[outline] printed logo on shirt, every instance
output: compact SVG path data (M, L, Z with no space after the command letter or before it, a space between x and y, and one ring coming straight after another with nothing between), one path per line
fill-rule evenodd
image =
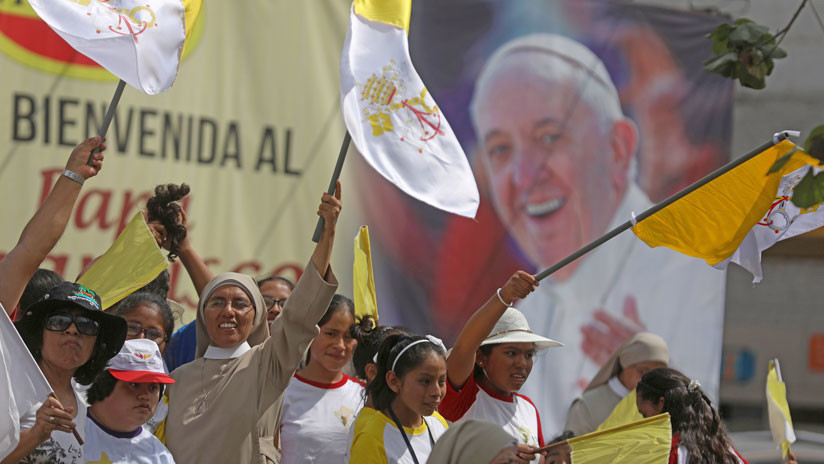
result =
M351 421L354 414L355 410L342 404L341 408L334 412L335 417L340 421L343 426L348 426Z
M533 438L530 429L525 426L521 425L518 429L522 442L530 446L538 446L538 444Z

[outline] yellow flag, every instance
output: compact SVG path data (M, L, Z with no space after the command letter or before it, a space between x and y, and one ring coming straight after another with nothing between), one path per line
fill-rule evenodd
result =
M356 316L361 317L368 315L372 315L377 321L378 313L370 247L369 235L367 226L362 226L355 238L354 245L353 283L355 310Z
M616 427L638 421L644 418L637 409L636 398L636 391L633 390L619 402L607 418L595 431L599 431Z
M96 261L78 281L78 283L94 290L101 298L104 311L111 306L151 281L167 268L168 262L144 220L142 213L137 212L127 226L105 253Z
M787 400L786 387L785 383L780 379L780 369L778 366L777 359L769 362L769 368L766 383L766 392L770 429L775 443L781 447L783 458L787 457L791 443L795 442L796 438L793 427Z
M771 245L778 239L789 237L784 233L794 222L800 224L806 221L793 221L810 210L792 211L787 192L802 178L794 172L808 165L817 166L818 161L798 150L778 172L766 175L770 168L777 159L795 149L795 145L786 140L770 148L668 206L633 227L634 233L651 247L665 246L687 255L704 259L708 264L713 265L720 263L733 255L750 232L764 219L771 219L770 213L780 204L788 209L787 220L776 218L781 224L762 224L768 240L758 239L758 252ZM793 231L792 236L803 232ZM787 186L780 193L779 187ZM774 235L773 242L766 244Z
M405 29L408 35L411 12L411 6L412 0L354 0L353 5L355 13L372 21L378 21L393 25Z
M577 437L568 440L568 444L571 449L571 464L668 464L672 438L670 418L668 413L659 415L614 428L595 432Z

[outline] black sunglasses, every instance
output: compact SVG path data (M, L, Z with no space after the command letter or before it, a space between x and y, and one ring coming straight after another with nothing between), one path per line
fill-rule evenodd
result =
M99 324L97 321L82 315L73 315L62 313L55 313L47 316L44 326L45 329L51 331L65 331L73 322L79 333L86 335L95 336L99 334Z

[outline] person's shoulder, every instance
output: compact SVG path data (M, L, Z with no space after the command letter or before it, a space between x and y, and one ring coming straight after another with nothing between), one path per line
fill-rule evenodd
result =
M519 393L515 393L516 397L521 400L523 400L524 403L529 405L533 409L537 412L537 408L532 400L527 396Z
M433 419L445 429L449 429L449 425L446 419L437 411L435 411L430 417Z

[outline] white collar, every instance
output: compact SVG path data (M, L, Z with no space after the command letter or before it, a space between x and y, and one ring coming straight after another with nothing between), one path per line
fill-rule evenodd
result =
M623 398L627 396L630 392L622 383L618 377L611 377L608 383L609 387L620 397Z
M231 348L223 348L209 345L204 353L203 357L207 359L233 359L239 357L251 349L250 345L246 341L241 344Z

